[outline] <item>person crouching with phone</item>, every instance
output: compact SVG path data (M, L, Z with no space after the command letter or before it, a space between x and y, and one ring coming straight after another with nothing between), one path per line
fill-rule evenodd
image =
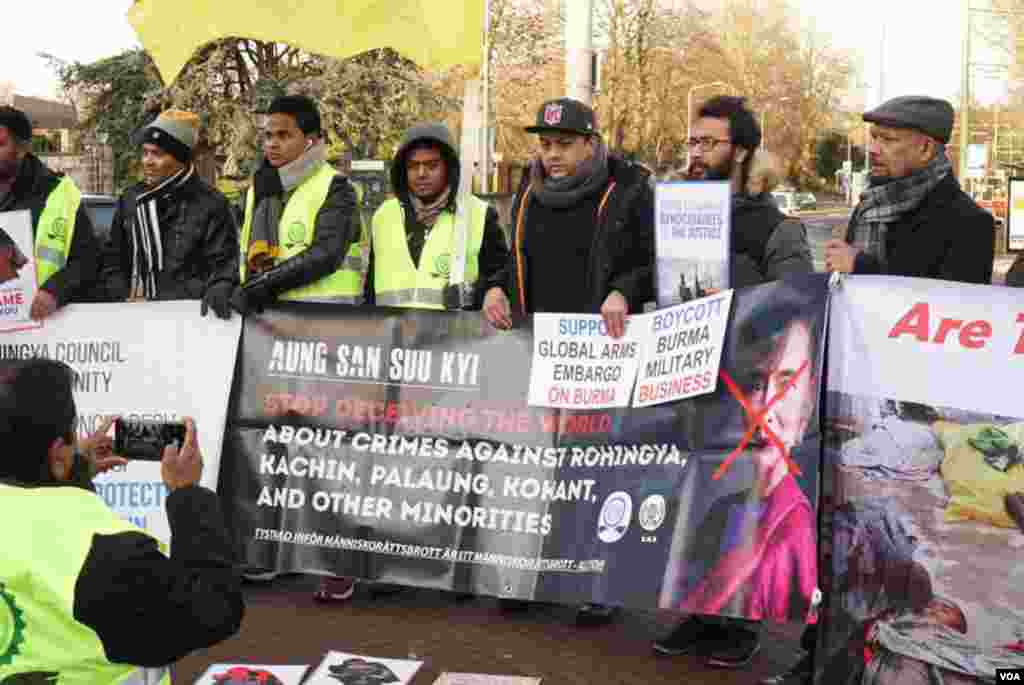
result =
M119 518L91 488L91 476L126 461L110 452L109 422L84 440L76 440L76 408L72 392L74 372L62 362L35 359L0 368L0 442L7 452L0 460L0 514L5 522L4 552L0 557L0 652L11 657L0 661L0 683L16 676L66 682L119 683L127 682L170 683L168 666L192 651L221 642L237 632L245 610L229 536L215 493L198 486L203 464L193 419L185 419L186 437L180 449L170 445L162 451L161 476L170 493L165 503L174 541L168 558L157 541L145 531ZM2 644L4 636L11 636L11 645Z

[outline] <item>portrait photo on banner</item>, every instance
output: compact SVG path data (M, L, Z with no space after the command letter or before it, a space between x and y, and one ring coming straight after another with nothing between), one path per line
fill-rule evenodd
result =
M819 404L828 298L827 279L821 275L787 280L737 292L722 361L719 386L715 393L694 399L684 423L694 449L678 511L658 603L660 607L700 614L715 614L780 621L807 621L818 600L816 533L820 443Z

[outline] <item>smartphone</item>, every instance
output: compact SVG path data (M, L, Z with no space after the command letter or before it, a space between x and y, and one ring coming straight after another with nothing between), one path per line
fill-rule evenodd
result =
M160 461L165 447L172 444L179 448L185 443L186 427L183 422L167 422L140 420L130 420L117 418L114 425L114 454L131 460Z

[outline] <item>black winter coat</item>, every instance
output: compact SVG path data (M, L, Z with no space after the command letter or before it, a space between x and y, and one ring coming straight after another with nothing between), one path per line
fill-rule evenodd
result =
M648 173L644 168L616 157L609 156L609 183L615 184L600 215L587 260L588 267L583 275L565 274L567 278L584 278L591 299L586 313L597 313L610 292L619 291L627 299L630 313L641 313L646 303L655 300L654 279L654 197ZM528 172L524 177L513 203L512 214L512 243L510 252L508 293L513 303L513 312L524 315L533 311L528 290L528 267L524 242L527 226L520 225L521 203L531 180ZM529 210L524 220L529 221ZM538 201L531 197L531 204Z
M86 299L97 277L99 260L99 249L92 222L84 207L80 206L76 215L71 247L65 266L50 277L41 287L55 297L59 307L75 300ZM17 177L11 191L0 203L0 212L23 210L30 210L32 218L33 240L37 225L50 193L59 183L63 175L55 173L49 169L36 157L30 154L21 163Z
M960 187L956 178L950 173L927 195L917 210L889 225L885 240L887 263L883 266L875 257L862 253L857 257L854 268L856 274L884 274L983 284L991 284L994 253L994 218L990 213L980 208ZM847 242L853 245L854 233L852 225L847 232Z
M157 300L201 299L208 288L218 282L238 284L238 231L227 199L194 174L171 199L157 208L162 239L164 266L157 280ZM133 267L132 234L137 196L147 189L141 183L122 193L112 223L109 238L103 249L101 280L97 289L98 299L105 301L123 301L129 297Z
M786 217L777 207L769 192L757 196L734 195L732 206L730 285L734 288L754 286L780 279L788 275L811 273L814 269L805 225L797 219Z

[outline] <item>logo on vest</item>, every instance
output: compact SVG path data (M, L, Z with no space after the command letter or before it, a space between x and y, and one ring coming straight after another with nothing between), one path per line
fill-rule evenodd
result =
M17 605L12 594L6 591L4 584L0 582L0 666L11 664L15 655L19 654L19 645L24 642L24 633L25 625L22 612Z
M436 256L434 259L434 267L435 271L431 274L432 277L437 278L448 279L450 272L451 265L450 264L451 258L450 254L446 253Z
M66 238L67 222L62 218L57 218L51 224L48 236L51 240L58 240L62 241Z
M306 239L306 226L300 221L294 221L288 227L286 236L288 241L286 247L291 248L297 245L304 244Z

